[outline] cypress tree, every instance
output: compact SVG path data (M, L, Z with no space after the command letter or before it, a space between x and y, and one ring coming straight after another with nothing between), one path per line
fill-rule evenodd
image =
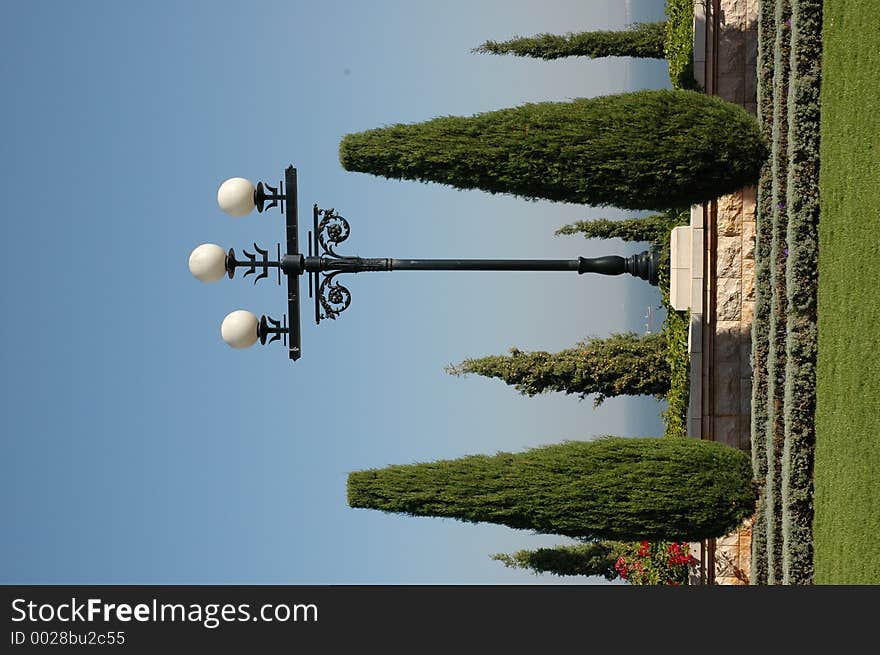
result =
M619 576L614 566L621 548L614 542L598 541L574 545L560 546L549 548L540 548L536 550L520 550L511 555L502 553L491 555L492 559L503 563L506 567L528 569L536 573L549 573L560 576L582 575L587 576L602 576L611 581Z
M348 477L347 493L349 506L417 516L449 517L468 522L489 522L540 533L557 534L588 540L673 540L694 541L727 535L755 510L751 460L745 452L710 440L659 438L605 438L589 442L575 441L532 449L519 454L501 452L493 456L482 455L352 472Z
M552 354L544 351L524 352L512 347L507 356L491 356L464 360L461 364L448 366L446 371L454 375L474 374L498 378L515 387L522 394L531 396L550 391L579 394L582 399L588 394L596 394L595 406L601 405L605 398L623 395L653 395L660 398L670 390L670 368L666 358L667 351L666 336L661 333L649 334L641 337L632 332L612 335L608 338L593 338L574 347Z
M547 60L573 56L584 56L593 58L617 56L648 58L664 58L665 21L630 25L628 30L616 31L595 31L575 33L569 33L565 35L540 34L533 37L518 37L502 42L488 41L472 51L478 53L507 54L540 58Z
M462 189L478 189L530 198L640 210L692 206L754 183L768 152L754 117L737 105L692 91L648 90L572 101L536 103L464 117L446 116L415 124L398 124L344 136L340 144L339 155L342 168L391 178L443 183Z
M555 235L567 235L582 234L586 238L618 238L628 242L646 242L662 244L669 231L669 219L663 214L655 214L645 217L619 220L597 219L586 221L579 221L564 226L556 230Z

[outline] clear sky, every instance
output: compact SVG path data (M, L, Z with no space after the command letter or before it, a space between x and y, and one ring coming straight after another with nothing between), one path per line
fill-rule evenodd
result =
M3 583L353 584L598 582L587 578L565 580L506 569L488 555L568 541L494 526L349 509L344 495L350 470L524 448L603 434L659 436L661 404L651 398L609 400L601 407L558 393L528 399L497 380L449 377L443 367L469 357L505 352L510 347L555 351L593 335L645 329L647 307L660 305L658 290L637 279L556 273L393 272L350 276L353 304L339 319L315 326L304 306L303 358L294 364L279 345L232 351L219 338L219 322L233 308L278 316L287 310L284 290L268 280L200 284L186 270L190 250L206 241L237 249L283 241L283 220L277 211L233 220L216 206L216 188L229 176L276 182L290 163L299 169L300 215L309 216L312 203L336 208L353 226L341 253L375 257L567 258L638 252L641 246L552 235L557 226L579 219L626 216L621 210L539 202L345 172L337 160L338 141L345 133L450 114L466 115L520 104L669 86L664 62L620 59L547 61L471 54L486 39L608 28L663 18L663 0L374 2L32 1L5 4L0 33L3 222L2 425L0 553Z

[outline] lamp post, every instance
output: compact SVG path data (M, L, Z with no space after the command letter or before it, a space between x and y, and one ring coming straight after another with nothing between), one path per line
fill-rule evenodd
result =
M218 205L228 214L238 217L245 216L255 208L259 213L277 206L284 215L286 223L286 250L283 255L278 243L275 259L271 259L268 251L255 244L253 253L243 249L244 260L237 258L233 248L227 251L215 244L202 244L193 250L189 259L189 269L195 277L204 282L215 282L225 275L232 279L238 269L244 269L243 277L255 274L254 283L269 277L270 270L275 269L279 286L284 275L287 284L288 312L280 320L264 315L259 318L244 309L228 314L221 325L221 336L226 343L235 348L246 348L259 341L264 344L280 340L287 347L290 360L297 360L301 355L301 331L299 277L306 273L309 279L309 294L314 300L314 316L317 324L326 319L335 319L350 306L351 294L337 279L340 274L401 270L464 271L569 271L615 275L627 273L657 285L659 254L652 249L629 257L611 256L562 260L482 259L413 259L367 258L340 255L334 249L350 235L349 222L333 209L321 209L315 203L312 214L312 229L309 233L307 254L300 253L298 238L297 172L293 166L287 166L284 179L277 187L259 183L255 186L245 178L232 178L225 181L218 190Z

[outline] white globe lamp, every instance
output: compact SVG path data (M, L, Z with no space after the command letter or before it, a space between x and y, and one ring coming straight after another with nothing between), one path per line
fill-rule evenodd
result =
M226 253L224 249L216 244L207 243L201 245L194 249L190 255L188 264L190 272L199 280L206 283L216 282L226 274Z
M255 206L254 195L256 189L250 180L239 177L236 177L225 180L218 189L217 198L218 204L223 211L232 216L237 217L245 216L253 210Z
M258 328L259 322L256 316L252 313L245 310L236 310L227 315L224 319L221 325L221 338L230 346L237 349L243 349L251 346L258 340Z

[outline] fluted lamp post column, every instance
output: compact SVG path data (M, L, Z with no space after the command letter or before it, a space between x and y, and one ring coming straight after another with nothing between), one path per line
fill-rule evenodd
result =
M246 216L255 208L260 212L277 206L286 218L286 247L284 255L278 243L275 259L271 259L268 251L254 243L254 253L243 250L244 259L237 258L233 249L225 250L217 244L205 243L194 249L189 257L189 269L195 277L204 282L215 282L225 276L233 278L237 269L245 269L244 276L255 275L254 283L269 277L270 270L274 270L279 286L286 279L288 294L288 312L280 321L265 315L259 318L245 310L237 310L227 315L221 326L221 337L232 348L247 348L259 340L262 344L280 341L287 346L290 359L295 360L301 356L299 277L306 273L309 279L309 294L314 300L314 316L317 324L326 319L336 319L351 303L351 292L336 279L340 274L402 270L460 271L567 271L608 275L632 274L656 286L659 254L651 249L630 257L610 256L561 260L534 259L422 259L365 258L339 255L334 249L349 237L350 229L348 221L333 209L322 209L314 205L307 254L299 252L296 169L290 165L285 171L285 179L276 187L259 183L255 186L245 178L230 178L219 187L217 199L220 208L234 217Z

